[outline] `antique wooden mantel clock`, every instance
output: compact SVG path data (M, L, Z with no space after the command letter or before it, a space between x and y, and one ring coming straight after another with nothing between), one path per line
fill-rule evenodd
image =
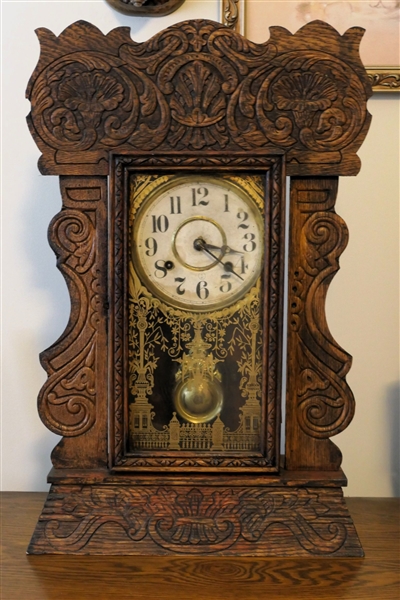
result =
M354 399L345 379L352 358L335 343L326 325L324 305L327 290L347 241L347 228L334 209L339 175L356 175L361 163L356 155L371 122L365 106L371 89L357 50L364 30L354 27L342 36L322 21L312 22L293 35L281 27L272 27L269 41L257 45L216 22L197 20L174 25L144 43L133 42L127 28L118 28L105 35L83 20L70 26L58 37L40 28L41 56L27 89L32 105L28 126L41 152L40 172L60 176L63 207L50 224L49 237L71 294L71 316L65 333L40 357L49 377L39 396L39 414L48 428L64 437L54 450L49 481L52 486L29 547L29 553L285 556L362 556L362 549L341 493L346 480L340 468L342 454L329 438L345 429L354 414ZM290 175L288 294L287 335L284 331L285 176ZM285 457L280 457L282 403L285 407ZM282 398L282 364L286 366L286 398Z

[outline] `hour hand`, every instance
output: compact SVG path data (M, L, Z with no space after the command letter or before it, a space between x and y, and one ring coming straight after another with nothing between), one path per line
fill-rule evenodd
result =
M203 247L207 249L216 250L221 250L221 251L223 255L232 253L239 254L244 254L242 253L244 252L235 250L228 246L229 245L218 246L204 242Z

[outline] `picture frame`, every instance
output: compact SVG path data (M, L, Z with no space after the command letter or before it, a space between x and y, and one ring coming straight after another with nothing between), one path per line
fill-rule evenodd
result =
M310 21L321 20L328 22L342 34L351 27L358 26L367 29L361 45L361 57L366 67L374 92L400 92L399 38L400 2L393 0L378 0L374 2L362 0L351 1L345 0L332 0L328 2L295 0L263 0L263 14L272 25L285 27L293 33ZM265 41L268 37L264 30L259 29L264 25L255 19L257 7L261 4L260 0L221 0L221 20L225 25L257 42ZM381 44L383 38L386 44Z

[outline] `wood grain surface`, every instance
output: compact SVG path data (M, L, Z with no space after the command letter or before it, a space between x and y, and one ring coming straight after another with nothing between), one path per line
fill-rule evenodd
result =
M302 178L292 177L290 193L291 199L289 257L288 370L286 412L286 467L291 470L308 468L334 470L340 467L342 458L340 451L329 438L341 432L349 425L354 414L354 397L346 381L346 377L352 362L351 356L333 339L327 323L325 311L325 299L332 279L339 268L339 258L347 245L348 231L345 223L335 211L335 204L338 187L338 178Z
M190 160L193 169L200 165L223 166L225 157L240 156L256 165L259 157L285 154L288 176L356 175L361 164L356 153L367 133L371 118L365 105L372 92L371 83L361 62L358 49L364 30L354 26L343 35L321 20L309 23L293 34L281 27L270 27L270 40L257 45L229 28L211 21L191 20L172 26L142 44L132 41L128 27L119 27L105 35L92 24L82 21L71 24L57 37L45 27L36 30L41 46L40 59L28 85L27 96L32 103L28 123L33 137L42 153L38 166L43 174L72 175L108 175L110 151L135 154L147 166L181 166L181 161Z
M366 554L366 559L282 559L240 558L118 557L26 556L26 548L46 495L42 493L3 492L1 499L2 531L2 576L0 596L2 600L66 600L72 598L79 600L137 599L212 600L294 599L309 600L345 599L360 600L398 600L400 595L399 530L399 499L346 499Z
M118 27L105 35L92 24L79 20L56 36L45 27L37 30L42 52L26 91L32 107L27 124L41 152L39 167L43 174L60 176L63 207L50 224L49 239L71 295L71 315L65 332L40 357L48 378L39 395L39 414L46 427L63 437L51 455L55 470L80 470L83 485L54 483L29 552L95 553L126 556L126 537L135 542L129 553L159 553L252 555L271 556L325 555L360 556L362 551L339 489L332 489L330 474L339 471L341 456L329 438L343 430L352 418L354 401L345 381L351 357L330 338L324 310L325 294L347 240L347 228L333 210L338 176L357 175L361 163L356 153L368 131L371 118L366 108L372 87L357 51L364 31L354 26L342 35L323 21L310 22L293 34L281 27L271 27L268 41L257 45L225 26L203 19L175 24L142 43L133 42L128 27ZM173 448L161 456L127 452L128 378L128 261L130 232L127 214L130 172L268 173L270 213L264 252L270 268L265 270L263 357L265 409L262 434L266 442L259 455L198 455L179 456ZM186 559L99 562L92 560L28 562L43 599L57 587L56 597L136 597L177 596L181 584L185 599L203 596L250 598L245 587L249 581L265 593L265 586L290 584L295 590L310 562L293 563L294 575L281 562ZM267 489L279 468L280 365L283 345L284 171L292 177L290 229L290 367L286 469L325 472L325 483L310 490L281 474L280 488ZM186 473L177 487L153 484L139 488L124 481L131 468L164 478L169 471ZM325 591L341 580L337 561L330 578L319 562L312 576ZM93 483L97 473L108 468L124 471L113 485ZM213 474L199 487L198 475L217 469L230 476L223 488ZM237 479L251 470L265 476L260 487L247 480L242 489ZM177 4L183 0L137 0L137 8ZM27 508L14 504L19 528ZM124 586L117 595L107 588L110 580ZM16 598L33 598L25 588L19 587ZM15 580L21 586L21 564Z

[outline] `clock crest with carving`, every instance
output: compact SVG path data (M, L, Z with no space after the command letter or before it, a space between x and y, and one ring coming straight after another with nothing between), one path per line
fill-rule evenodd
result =
M345 380L352 359L331 337L324 313L325 295L347 241L347 228L334 209L339 175L356 175L361 165L356 153L366 135L371 120L365 105L372 91L357 50L364 30L354 27L341 36L325 22L313 21L294 34L280 27L272 27L269 41L256 45L226 26L198 19L171 26L144 43L133 42L126 27L118 28L105 35L87 22L75 22L57 37L45 29L38 29L42 52L26 91L32 107L27 123L42 154L38 165L43 174L59 175L63 207L50 223L49 238L72 298L68 327L58 341L40 356L48 378L39 395L39 413L47 428L64 437L52 452L51 489L29 546L28 553L284 556L362 556L362 549L341 492L347 481L340 467L342 454L330 439L348 426L354 413L354 398ZM285 455L280 457L281 413L285 407ZM289 221L287 281L285 286L285 229ZM290 176L290 203L285 212L286 176ZM287 328L284 324L284 289L288 289ZM286 398L281 394L285 376Z

